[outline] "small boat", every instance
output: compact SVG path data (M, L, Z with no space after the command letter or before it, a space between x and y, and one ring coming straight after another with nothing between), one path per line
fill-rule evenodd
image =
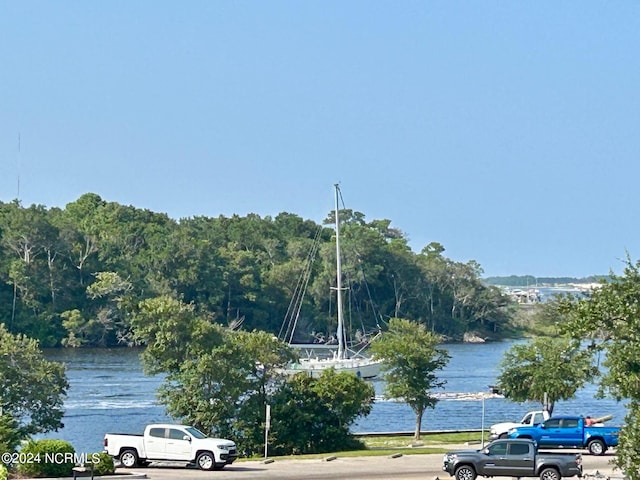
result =
M335 221L336 243L336 273L337 315L336 348L330 357L313 357L301 358L298 362L291 364L285 369L285 373L290 375L303 372L313 377L319 377L323 371L332 368L339 372L348 372L364 379L372 379L379 375L382 361L363 355L362 350L356 352L348 349L345 336L342 294L343 290L342 283L339 214L338 202L339 194L339 185L335 184ZM295 343L290 345L295 347Z

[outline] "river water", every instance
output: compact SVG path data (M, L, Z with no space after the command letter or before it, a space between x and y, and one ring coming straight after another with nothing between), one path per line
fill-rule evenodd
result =
M70 386L65 404L64 429L48 433L43 437L64 439L72 443L78 452L101 451L104 433L141 433L147 423L172 422L156 399L156 390L163 378L143 375L138 349L62 349L45 351L48 359L65 362ZM519 420L528 410L541 408L537 403L517 404L498 397L482 399L482 395L467 397L458 394L489 394L489 386L495 384L499 371L498 367L504 353L514 344L513 340L497 343L475 344L449 344L444 346L451 356L449 363L437 376L447 382L444 389L435 392L442 396L435 408L424 413L422 430L479 429L498 422ZM371 414L358 420L350 429L355 433L372 432L414 431L415 415L405 403L384 400L384 382L376 379L373 383L377 396ZM615 415L610 425L621 425L626 411L623 405L610 399L595 399L597 386L589 385L580 391L574 400L556 403L554 414L569 414L599 416L607 414Z

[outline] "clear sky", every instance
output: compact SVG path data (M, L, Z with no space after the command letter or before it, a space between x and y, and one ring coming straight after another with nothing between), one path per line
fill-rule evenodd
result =
M637 1L300 1L161 1L157 0L65 1L0 0L0 200L63 207L89 191L109 201L166 213L173 217L292 213L320 222L333 207L333 183L340 183L346 206L365 214L367 220L388 219L407 236L416 253L433 240L444 245L446 256L458 262L477 260L487 275L583 276L621 272L626 252L637 261L640 232L640 5Z

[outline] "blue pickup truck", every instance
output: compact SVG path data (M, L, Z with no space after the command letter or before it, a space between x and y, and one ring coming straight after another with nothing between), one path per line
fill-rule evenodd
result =
M535 426L525 426L512 428L508 434L509 438L519 438L532 439L540 447L548 447L587 448L592 455L603 455L609 447L614 447L618 445L619 427L591 426L586 426L584 417L578 416L555 416Z

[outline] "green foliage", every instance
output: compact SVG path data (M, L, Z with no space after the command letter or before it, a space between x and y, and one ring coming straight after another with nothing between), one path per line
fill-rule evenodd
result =
M629 409L620 437L620 442L617 452L616 462L631 480L640 480L640 474L640 367L640 262L632 263L628 256L623 276L612 275L609 282L604 283L599 289L594 290L588 298L568 300L563 304L563 310L570 320L563 329L578 339L592 339L591 347L594 352L603 351L607 354L602 365L606 368L600 385L602 394L609 394L618 400L629 399Z
M566 338L538 338L529 343L517 344L505 353L500 365L500 373L498 380L501 390L505 397L517 402L538 401L551 413L556 401L569 399L574 397L577 390L582 387L585 383L593 380L597 374L597 369L593 364L593 355L591 351L581 348L580 342ZM547 404L543 402L547 395Z
M169 373L169 382L161 390L161 397L166 404L169 413L184 419L204 431L224 437L238 438L240 444L244 435L252 435L252 429L241 431L239 423L257 425L263 416L263 408L257 410L246 408L250 405L264 405L266 401L266 384L271 382L272 375L269 371L274 368L274 364L266 364L266 368L258 371L261 355L254 350L246 348L245 337L255 335L251 333L242 333L228 332L223 344L206 354L202 354L198 358L185 361L179 373ZM283 367L287 361L278 360L276 365ZM287 347L282 343L275 347L282 351ZM273 345L264 345L267 349Z
M6 467L1 463L0 464L0 480L7 480L8 478L8 471Z
M142 356L144 365L148 373L153 374L163 372L180 372L183 362L197 360L200 354L206 354L222 344L224 332L221 326L214 323L205 316L197 313L194 304L186 304L168 296L164 296L144 300L139 304L138 311L132 321L135 341L145 344L146 348Z
M256 443L256 430L264 420L264 410L269 388L275 388L280 380L278 371L295 357L289 346L265 332L233 331L211 322L208 318L198 314L192 306L167 297L160 297L142 302L137 316L132 320L136 333L136 338L148 345L142 357L147 371L166 374L166 380L159 392L160 399L167 407L168 413L208 433L240 440L246 438L248 444Z
M525 324L525 329L532 334L536 336L557 336L564 328L564 324L569 320L564 312L563 305L577 297L573 294L567 293L557 293L550 297L547 301L539 303L527 305L527 308L521 308L518 313Z
M93 324L82 317L82 314L79 310L75 309L61 313L62 324L67 333L67 337L62 340L62 345L66 347L72 347L74 348L86 345L94 334L93 329Z
M62 345L70 347L78 347L86 345L105 346L122 341L128 341L130 336L125 310L122 306L127 303L127 297L132 287L130 282L121 279L116 272L97 272L95 276L96 281L87 287L86 294L91 303L87 305L88 318L84 318L83 313L76 309L61 313L62 324L67 332L67 337L62 340Z
M616 457L615 462L620 469L625 472L630 480L636 480L640 477L640 473L638 469L640 457L640 403L636 398L629 402L624 426L621 430L619 440L619 445L616 449Z
M24 457L26 461L18 464L17 469L20 474L33 477L60 477L71 476L72 469L75 465L73 454L76 452L71 444L63 440L49 439L41 439L43 440L29 441L21 450L21 457Z
M422 436L420 444L426 447L443 447L447 450L451 450L450 446L453 444L480 444L482 437L482 432L478 431L468 432L436 432L430 431ZM356 436L357 439L362 441L368 450L375 450L399 448L416 448L411 446L416 444L415 439L408 435L390 435L360 436ZM428 453L437 453L430 451Z
M274 455L320 453L352 449L363 448L362 444L352 437L348 427L360 416L365 416L370 413L375 393L372 385L346 372L337 373L332 369L323 372L319 378L313 378L303 373L298 374L291 378L271 399L272 411L272 425L269 438L269 449Z
M94 475L99 476L106 475L110 475L115 473L115 466L113 458L105 452L96 452L87 455L87 458L83 465L85 467L92 469Z
M4 324L0 324L0 409L4 413L0 425L0 433L5 432L0 439L0 443L4 443L9 447L15 446L16 436L22 439L34 434L58 429L62 426L63 404L68 386L64 366L44 359L36 341L21 335L11 335L6 329Z
M370 353L375 357L383 360L383 369L386 382L386 395L392 398L403 398L416 414L416 424L414 438L419 440L423 414L426 409L435 407L437 400L432 394L432 389L443 387L446 382L437 377L436 372L446 366L449 359L448 353L444 350L437 348L440 340L437 336L425 329L424 325L405 319L393 318L389 323L389 330L371 344Z
M334 301L326 288L335 277L334 239L333 230L285 212L274 218L254 215L211 218L197 217L173 221L165 215L102 200L98 195L88 193L61 209L38 206L23 207L19 202L0 203L0 316L12 333L24 333L46 346L109 346L132 343L130 321L138 303L148 298L165 297L180 299L217 323L277 333L316 234L320 243L319 259L310 270L310 280L301 315L308 335L312 330L325 333L335 331ZM363 213L342 209L344 271L350 290L347 323L350 334L375 332L383 319L400 316L415 319L431 330L458 339L468 330L497 338L509 331L508 300L496 289L480 282L481 270L476 262L459 263L444 257L444 246L433 242L419 254L413 253L405 236L386 219L367 222Z
M233 423L240 400L249 388L250 380L246 377L247 369L241 365L234 365L234 361L242 361L243 353L236 350L233 345L219 347L208 354L203 354L200 358L186 360L178 373L168 372L168 381L159 391L160 401L167 406L167 412L177 418L181 418L205 432L221 437L234 437Z
M608 370L601 383L604 390L617 398L640 399L640 339L637 334L640 330L640 263L634 265L629 262L622 277L612 276L612 281L593 292L588 299L564 302L564 308L571 319L563 330L577 338L593 338L593 349L606 351L606 358L603 364Z
M170 414L178 418L183 418L198 428L208 433L215 431L222 436L228 433L230 414L236 399L247 381L247 373L241 362L237 366L227 362L240 361L241 352L234 351L231 345L225 342L226 332L221 326L211 322L205 317L198 315L194 307L168 297L160 297L146 300L140 304L138 313L132 321L137 339L147 345L142 357L145 368L150 373L167 373L166 380L158 395Z
M425 247L415 261L420 269L421 275L417 277L415 293L421 301L421 309L404 311L396 310L395 317L401 316L418 320L426 325L430 330L454 339L461 339L463 333L469 332L478 333L486 337L501 337L510 331L511 313L509 307L512 302L496 287L488 287L479 280L482 270L478 262L457 263L443 256L444 248L441 244L434 242Z
M17 419L8 413L3 413L0 417L0 453L9 452L14 452L22 439L23 439L23 435L20 431Z
M372 386L352 375L326 372L319 382L303 375L287 383L280 372L295 357L290 347L266 332L233 331L216 324L196 312L193 306L165 297L142 301L137 315L132 321L138 339L149 345L142 357L148 371L166 373L166 380L159 393L160 400L167 406L168 413L212 435L234 439L246 453L257 452L264 448L265 404L271 404L274 421L272 432L277 451L287 453L294 451L330 451L338 447L353 446L348 428L356 416L369 414L374 393Z

